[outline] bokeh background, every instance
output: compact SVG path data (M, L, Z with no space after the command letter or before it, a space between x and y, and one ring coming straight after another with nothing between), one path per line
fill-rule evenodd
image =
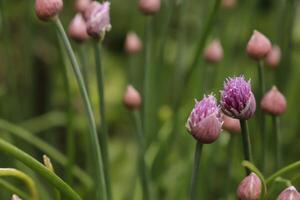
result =
M197 45L203 33L204 26L216 1L194 0L162 0L161 11L150 19L139 12L137 0L111 0L112 31L107 34L103 44L103 63L105 78L105 97L109 130L109 147L114 199L141 199L141 189L136 172L136 160L137 150L135 140L136 133L132 114L122 105L122 97L127 84L132 84L142 93L143 85L144 51L134 56L127 55L124 50L125 37L128 31L135 31L143 41L146 22L151 20L152 43L151 48L151 66L153 75L150 119L151 123L150 133L146 134L148 142L146 160L150 170L153 199L186 199L191 175L195 141L186 131L185 122L193 106L195 100L203 97L203 85L206 80L214 80L210 90L218 97L224 81L228 76L242 75L251 80L253 90L257 92L257 63L249 58L245 51L247 42L255 29L263 33L275 44L282 48L282 61L276 69L265 69L267 89L275 84L288 100L288 110L281 118L281 131L283 150L283 165L300 159L299 149L300 113L299 103L300 93L300 9L298 0L238 0L233 8L226 8L221 5L205 44L218 37L224 49L224 59L217 65L208 64L201 58L201 62L185 85L184 90L178 94L178 89L182 83L181 75L185 72L194 58ZM87 171L93 178L93 167L88 164L89 154L85 137L88 131L87 123L77 85L72 74L70 64L58 41L54 24L39 22L34 12L34 1L0 0L0 122L1 136L38 159L42 160L43 151L20 137L9 133L7 126L20 126L66 155L66 143L67 111L71 107L74 114L73 129L76 140L76 164ZM200 177L199 199L235 199L236 188L243 176L244 170L240 163L243 158L240 135L232 135L224 131L217 142L204 147ZM97 93L93 53L91 41L80 45L72 43L78 55L82 50L86 58L86 66L90 96L92 100L97 122L99 122ZM39 184L41 199L52 200L53 190L44 180L20 163L2 153L0 159L0 167L15 167L29 173ZM261 168L261 135L259 131L257 116L250 120L250 131L256 165ZM274 134L271 124L271 118L267 118L269 143L268 154L268 168L266 176L274 171ZM75 13L73 0L64 0L65 7L60 17L66 29ZM89 197L87 188L75 178L73 185L85 198ZM63 178L67 178L66 168L53 160L57 174ZM273 193L272 200L285 186L279 183L270 189ZM9 199L10 193L0 188L0 199ZM71 89L69 99L65 79L66 67ZM174 100L180 95L183 100L179 107L174 109ZM208 68L213 68L213 73L209 76L202 70L206 64ZM7 179L22 189L24 185L12 179ZM293 184L300 187L300 181L295 180ZM291 177L297 176L296 171Z

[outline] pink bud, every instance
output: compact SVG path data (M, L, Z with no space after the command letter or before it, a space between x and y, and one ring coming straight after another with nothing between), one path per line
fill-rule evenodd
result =
M161 0L139 0L139 10L143 13L147 15L151 15L154 14L160 10L161 2Z
M91 0L76 0L75 5L75 10L80 13L84 13L84 12L88 7L91 2Z
M129 32L126 37L125 46L125 51L129 54L136 54L140 52L142 48L142 44L140 39L137 35L137 34L133 32Z
M280 194L277 198L277 200L300 200L300 194L296 189L294 186L290 186L280 193Z
M239 120L233 118L226 115L223 115L223 120L224 122L222 128L227 131L231 133L240 133L241 131L240 123Z
M220 41L218 39L214 39L205 50L204 55L204 59L208 62L212 63L216 63L221 61L223 57L223 50Z
M267 92L261 101L261 107L263 111L272 115L279 116L277 115L282 115L286 110L287 104L286 100L282 93L274 86L273 86L271 90Z
M83 16L79 13L75 15L75 16L71 22L69 26L68 31L69 37L78 42L83 42L87 40L88 40L89 36L87 33L86 29L87 29L85 20L84 20Z
M222 7L226 9L230 9L234 8L236 4L236 0L222 0Z
M18 195L13 195L11 199L12 200L23 200L17 196Z
M132 85L128 85L130 86L127 86L127 88L123 98L123 102L126 107L130 109L139 109L141 105L141 98L139 93Z
M252 35L247 45L247 52L250 57L254 59L261 59L265 57L269 52L271 49L271 44L268 38L261 33L255 30Z
M63 1L61 0L36 0L35 3L35 8L36 14L40 20L46 21L50 20L54 17L62 10L63 6Z
M273 68L277 67L280 62L281 58L281 51L279 47L280 46L274 45L276 46L273 46L271 50L267 55L265 59L266 65L267 66L271 68Z
M251 174L244 178L240 184L237 190L237 196L238 200L258 200L261 192L261 182L259 178L255 173L251 173Z
M107 1L103 2L102 4L94 1L90 4L85 13L85 17L87 21L87 33L92 37L96 39L103 39L105 35L106 32L110 31L111 27L110 20L110 3Z

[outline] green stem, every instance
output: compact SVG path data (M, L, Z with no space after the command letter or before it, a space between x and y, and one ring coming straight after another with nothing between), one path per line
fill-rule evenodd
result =
M277 177L275 180L276 182L280 182L285 184L287 188L288 187L293 185L292 184L291 180L286 179L281 177Z
M103 70L101 63L101 49L100 42L96 41L94 43L95 60L96 66L97 83L99 99L100 115L100 124L101 130L99 135L100 145L103 161L104 172L106 184L107 198L108 200L112 199L109 168L109 161L108 142L108 138L106 116L104 89Z
M56 26L62 39L68 54L70 60L72 64L73 71L78 83L80 91L84 104L84 105L88 119L89 129L90 127L89 137L91 148L93 149L92 152L95 169L96 188L96 192L95 199L107 200L106 184L102 160L101 151L98 139L97 131L93 112L91 104L88 95L85 85L83 77L81 73L80 68L69 40L66 34L62 24L58 17L54 19L54 21Z
M278 170L280 168L281 164L281 141L280 132L279 121L279 117L277 116L272 116L273 124L273 130L275 133L275 146L276 152L275 150L276 164L276 170Z
M21 139L25 141L34 146L49 156L60 164L66 167L68 163L68 159L61 153L55 148L50 145L37 137L34 136L34 135L22 128L12 124L2 119L0 119L0 130L4 130ZM81 169L77 166L74 166L73 170L72 168L72 173L83 183L88 187L91 188L93 184L93 183L90 177Z
M248 129L248 125L246 120L240 120L241 129L242 137L243 146L244 152L244 157L246 161L252 162L253 158L252 160L251 146L249 133ZM247 168L246 170L246 174L249 175L250 172Z
M78 52L79 56L82 69L82 72L88 94L89 94L89 86L88 82L89 78L88 73L88 68L86 60L84 45L80 45L78 49L79 49Z
M12 193L17 195L24 200L30 200L30 199L29 195L28 195L22 191L21 190L10 183L4 180L0 179L0 188L3 188L11 192Z
M80 196L67 184L59 177L50 171L46 167L29 155L16 147L10 144L2 139L0 139L0 151L9 155L20 161L34 171L38 173L42 176L54 186L63 194L71 200L82 200Z
M300 161L296 161L298 162L295 162L279 170L273 174L268 178L267 177L266 183L267 185L272 183L276 178L282 176L287 173L295 169L300 168Z
M198 140L196 146L195 150L194 159L194 164L193 169L191 182L190 195L190 200L196 200L197 198L197 190L198 176L200 165L201 154L202 152L203 144L201 144Z
M141 180L143 191L144 199L146 200L150 200L151 198L149 186L150 181L149 180L147 171L147 167L145 161L145 137L143 133L142 124L140 113L138 110L135 110L134 112L134 116L136 125L137 133L137 141L139 150L138 151L138 164L139 172Z

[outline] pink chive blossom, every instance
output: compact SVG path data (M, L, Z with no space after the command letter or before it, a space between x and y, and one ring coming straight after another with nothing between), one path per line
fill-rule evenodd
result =
M255 173L251 173L251 174L244 178L240 184L239 185L237 191L237 196L238 200L258 200L260 196L261 190L261 182L259 178Z
M23 200L21 198L14 194L11 199L12 200Z
M286 100L284 96L277 88L278 87L273 86L271 90L267 92L261 101L261 107L263 111L269 114L276 116L282 115L286 110L287 106L287 104Z
M139 109L141 105L141 97L138 91L131 85L128 85L123 98L123 102L125 106L129 109Z
M195 139L204 144L208 144L213 142L218 139L219 136L221 131L222 123L223 123L219 106L217 104L216 98L212 95L207 95L209 96L204 96L204 98L200 101L196 101L195 105L187 121L186 126L188 132L192 134Z
M227 131L231 133L240 133L241 131L240 123L239 120L236 119L228 116L227 115L223 115L223 118L224 122L222 128Z
M161 4L161 0L139 0L139 10L146 15L150 15L154 14L160 10Z
M83 16L79 13L75 15L75 16L71 22L68 29L68 33L69 37L76 41L80 43L85 41L89 39L89 35L87 33L86 29L87 29L85 20L84 20Z
M249 119L254 113L256 109L256 102L253 94L251 90L251 86L250 81L246 81L243 76L239 76L241 77L228 78L224 84L224 88L222 92L221 90L221 105L222 109L225 114L234 118L245 120Z
M216 39L212 41L205 50L204 53L204 58L207 62L212 63L216 63L220 62L223 58L223 49L219 40L217 39Z
M275 68L280 64L281 58L281 50L279 46L276 45L275 44L267 55L265 59L266 66L270 68Z
M44 21L47 21L52 19L53 18L62 10L63 6L63 1L61 0L36 0L35 3L35 11L38 18Z
M282 191L277 198L277 200L300 200L300 194L294 186L289 186L289 187Z
M76 12L80 13L84 13L84 12L87 8L91 2L91 0L76 0L75 4L75 8Z
M93 1L87 9L85 13L85 17L87 22L87 31L90 36L96 39L103 39L105 35L105 33L111 30L110 17L110 3L107 1L101 3Z
M261 59L265 57L269 52L271 49L272 48L271 43L267 37L261 33L255 30L252 35L247 45L247 50L246 48L247 53L251 58L256 59Z
M136 54L140 52L142 48L142 43L140 39L135 32L129 32L126 37L125 45L124 46L126 53L128 53L130 55Z

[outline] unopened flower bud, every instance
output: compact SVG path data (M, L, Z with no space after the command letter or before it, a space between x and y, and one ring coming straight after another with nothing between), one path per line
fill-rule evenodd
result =
M35 8L36 14L40 20L46 21L50 20L54 17L62 10L63 6L63 1L61 0L36 0L35 3Z
M14 194L11 199L12 200L23 200L21 198Z
M273 46L271 50L267 55L265 59L266 66L270 68L274 68L278 66L280 62L281 58L281 51L279 47L279 46L274 45L276 46Z
M218 105L215 97L211 95L207 96L205 96L200 102L196 101L195 106L190 114L190 115L187 121L186 126L187 130L192 134L195 139L204 144L208 144L213 142L218 139L218 138L220 134L223 121L222 120L220 109Z
M137 35L137 34L133 32L129 32L126 37L125 45L125 49L126 53L131 54L136 54L140 52L142 48L142 44L140 39Z
M85 11L88 7L91 2L91 0L76 0L75 4L75 8L76 12L82 13L86 12Z
M236 4L236 0L222 0L222 7L226 9L230 9L234 8Z
M139 109L141 105L141 97L139 93L133 86L129 85L127 88L123 98L123 102L126 107L130 109Z
M240 184L237 190L237 196L238 200L258 200L260 196L261 190L261 182L259 178L255 173L251 173L251 174L244 178Z
M285 98L281 92L276 88L278 87L273 86L271 90L268 91L262 99L261 102L261 107L263 111L269 114L274 115L276 116L281 115L286 111L287 103Z
M154 14L160 10L161 2L161 0L139 0L139 10L143 13L147 15L149 15Z
M226 115L223 115L223 120L224 122L222 128L227 131L231 133L240 133L241 131L240 123L239 120L233 118Z
M105 35L105 33L111 30L110 17L110 2L106 1L102 3L103 4L96 2L92 2L87 9L85 13L85 17L87 21L87 33L92 37L96 39L103 39Z
M277 200L300 200L300 194L296 189L294 186L289 186L289 187L285 189L285 190L281 192L277 198Z
M205 50L204 55L204 59L208 62L212 63L216 63L221 61L223 57L223 50L220 41L217 39L216 39L212 41Z
M256 103L255 98L251 90L251 86L250 81L246 81L243 76L239 76L241 77L228 78L224 84L224 89L221 93L221 104L223 112L227 115L237 119L247 120L248 119L253 115L256 109Z
M269 52L271 49L272 48L271 43L267 37L261 33L255 30L252 35L247 45L247 53L251 58L256 59L261 59L265 57Z
M87 33L87 28L86 23L83 17L80 13L79 13L75 15L75 16L71 22L68 29L68 33L69 37L76 41L77 42L83 42L89 39L89 35Z

